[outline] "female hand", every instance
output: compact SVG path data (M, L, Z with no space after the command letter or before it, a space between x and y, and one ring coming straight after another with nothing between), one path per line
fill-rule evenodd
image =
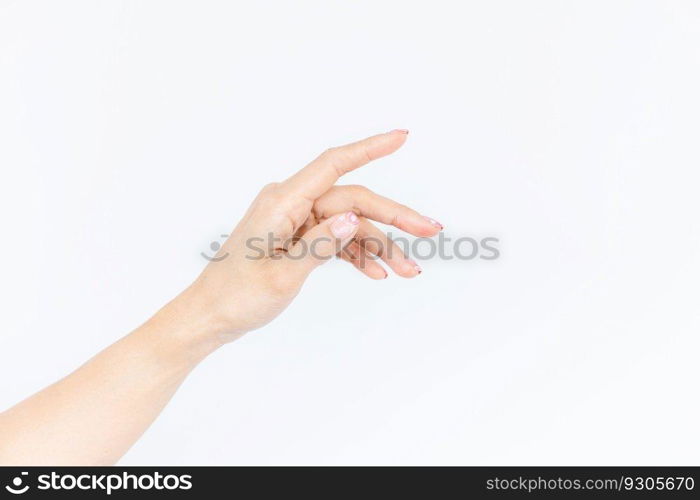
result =
M340 257L350 262L371 279L384 279L388 274L375 258L380 257L396 274L405 278L416 277L421 271L420 267L369 220L392 225L418 237L434 236L443 228L439 223L405 206L376 194L365 187L356 185L334 186L341 176L371 161L395 152L406 141L408 130L395 130L343 146L329 149L293 176L281 183L273 183L264 187L222 247L195 282L175 302L180 308L189 312L193 307L207 319L203 335L214 336L222 343L236 339L246 332L261 327L281 313L296 295L309 273L345 248Z
M363 257L376 254L401 277L415 277L421 269L368 220L373 220L392 225L417 236L433 236L441 229L440 224L407 207L375 194L361 186L333 186L339 177L375 159L393 153L405 142L407 132L397 130L342 147L330 149L285 182L265 186L215 258L191 286L140 327L104 350L67 377L0 414L0 464L99 465L112 464L122 456L157 416L190 371L203 359L221 345L269 322L289 304L310 272L342 249L349 250L341 255L371 278L382 279L387 274L378 262Z

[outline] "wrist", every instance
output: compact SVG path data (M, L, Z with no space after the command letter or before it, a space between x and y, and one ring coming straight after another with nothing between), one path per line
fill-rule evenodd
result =
M151 318L141 328L143 334L151 339L164 356L182 363L190 365L195 365L224 344L221 338L221 323L211 311L209 307L198 299L198 295L189 288L163 307Z

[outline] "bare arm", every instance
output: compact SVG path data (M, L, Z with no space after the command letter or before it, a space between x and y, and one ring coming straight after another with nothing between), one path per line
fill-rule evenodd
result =
M381 197L360 186L333 186L340 176L374 159L393 153L405 142L407 131L397 130L327 151L285 182L268 185L263 189L217 255L192 285L142 326L103 351L73 373L0 415L0 465L18 464L31 465L94 465L113 464L133 445L158 415L191 370L209 354L219 347L272 320L293 300L309 273L328 259L338 254L372 279L384 279L388 274L373 257L379 257L399 276L410 278L420 274L420 268L403 254L369 219L393 225L418 236L434 236L441 228L439 223L389 199ZM272 234L277 243L251 255L247 241L265 241Z
M0 415L0 465L18 464L29 465L113 465L144 432L165 406L190 371L209 353L218 347L207 334L207 324L196 324L197 313L179 308L177 301L164 308L145 324L95 356L76 371Z

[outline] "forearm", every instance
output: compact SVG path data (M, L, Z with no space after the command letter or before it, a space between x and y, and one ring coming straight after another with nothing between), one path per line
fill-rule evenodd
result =
M401 277L415 278L422 269L368 219L388 224L419 237L434 236L443 228L438 222L392 200L380 196L361 186L333 186L339 177L374 159L393 153L405 142L408 131L398 129L337 148L329 149L286 181L265 186L229 237L194 284L142 326L98 355L71 375L0 415L0 464L113 464L124 454L154 420L190 371L206 356L220 346L268 323L282 312L294 298L310 273L330 258L339 255L372 279L384 279L389 275L372 257L380 258ZM268 243L265 250L248 246L253 241L264 242Z
M190 371L208 354L217 348L218 344L206 330L213 327L208 320L192 308L185 298L177 298L142 326L106 349L68 376L8 410L0 415L0 465L18 464L27 465L60 465L75 464L92 465L113 464L122 456L152 423Z

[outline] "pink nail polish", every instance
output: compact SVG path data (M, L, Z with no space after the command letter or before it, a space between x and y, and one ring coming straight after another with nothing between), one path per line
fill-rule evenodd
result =
M407 135L409 132L409 130L405 129L395 129L389 132L390 133L395 133L393 132L401 133L405 135Z
M440 230L444 229L444 226L442 224L435 220L429 217L425 216L423 217L433 226L440 229Z
M334 221L332 222L330 227L333 234L336 238L341 239L346 238L352 234L359 223L359 219L354 212L349 212L340 216Z

